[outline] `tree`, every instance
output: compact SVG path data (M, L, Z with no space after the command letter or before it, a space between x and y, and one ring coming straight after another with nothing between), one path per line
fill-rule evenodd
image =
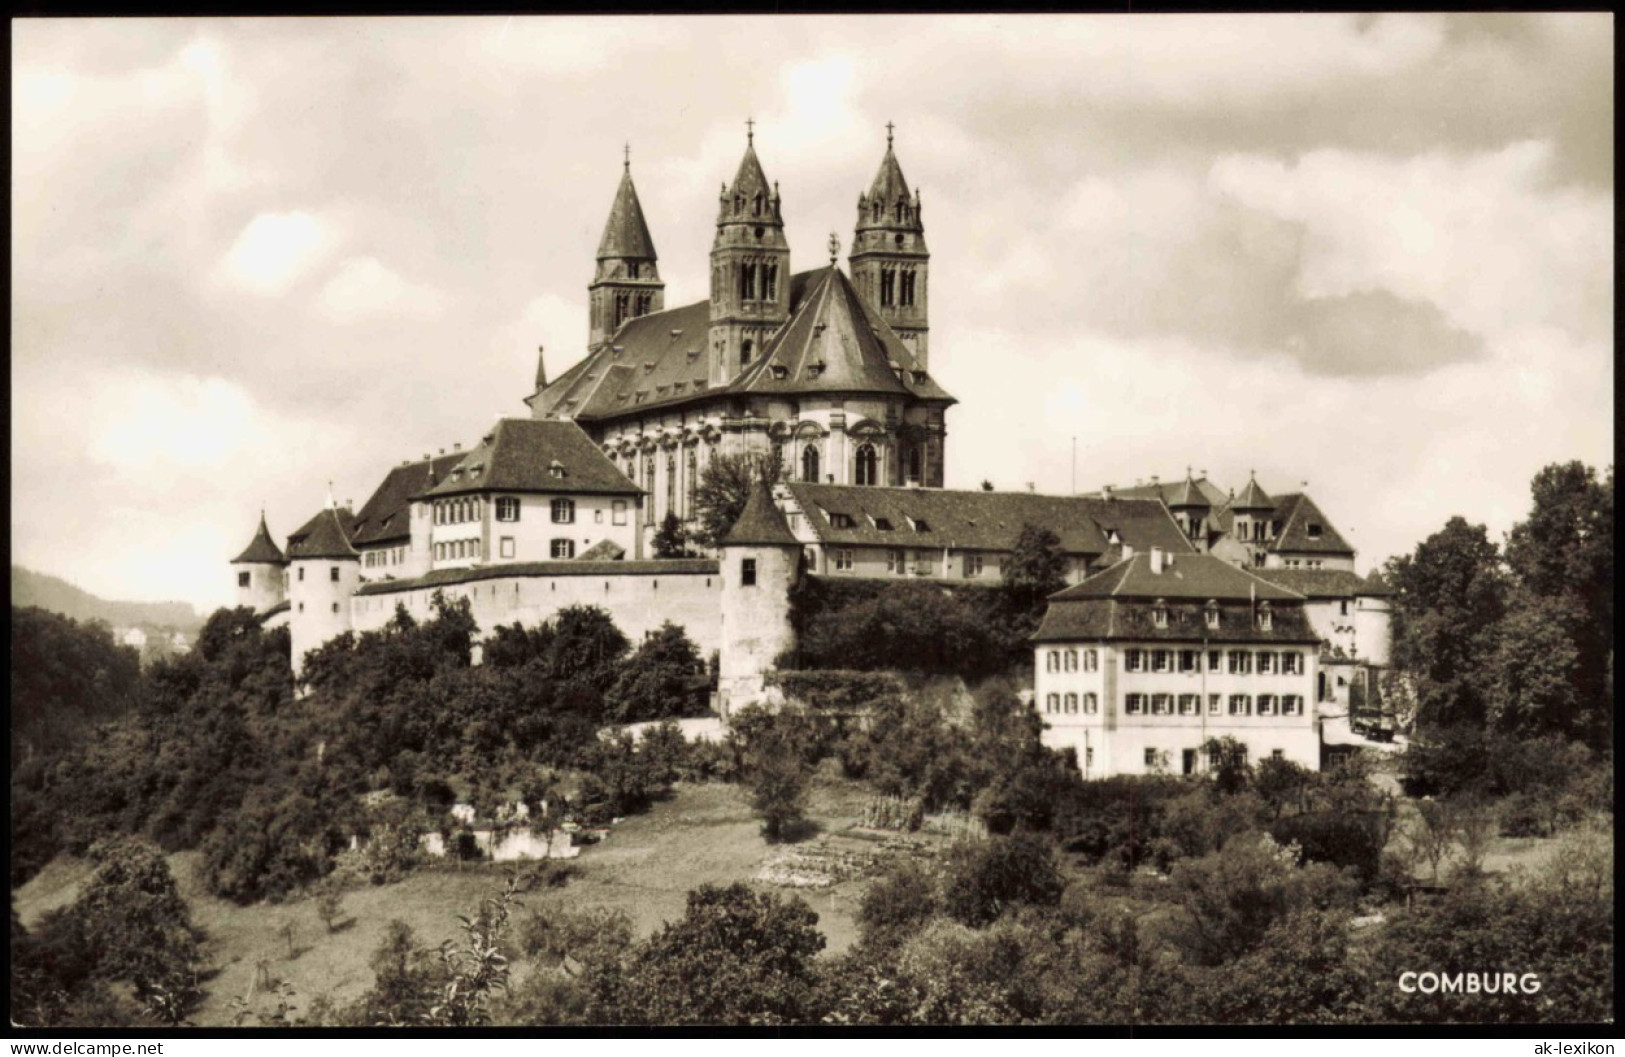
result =
M1203 745L1203 752L1215 761L1212 767L1214 787L1221 795L1233 795L1245 791L1252 779L1252 772L1248 760L1247 745L1228 735L1220 738L1210 739Z
M1059 901L1064 886L1047 839L1034 834L1024 833L1006 837L992 837L986 841L962 843L954 848L944 864L941 898L945 913L962 924L973 927L985 926L1014 904L1052 905Z
M782 465L764 453L747 452L713 455L705 466L694 495L693 511L696 524L690 535L691 541L707 548L716 547L743 511L752 489L758 479L765 479L769 485L777 483L782 477Z
M606 718L614 722L626 723L700 714L705 709L706 687L704 667L697 648L683 629L667 621L656 631L648 635L622 667L618 678L605 697Z
M1580 696L1586 681L1581 672L1585 614L1573 595L1541 595L1522 589L1514 592L1512 604L1500 627L1491 667L1488 721L1497 732L1518 736L1537 736L1553 732L1596 744L1606 732L1608 716L1601 700L1585 700Z
M578 680L601 695L607 692L619 676L620 662L631 645L607 611L598 606L572 605L560 610L552 621L553 633L547 655L548 667L554 679L561 681Z
M674 511L668 511L652 541L654 556L658 559L675 559L689 557L690 553L687 547L687 538L682 522Z
M814 912L800 899L755 892L736 882L724 888L708 884L690 892L683 918L668 924L633 951L622 973L598 978L591 1020L668 1026L730 1024L777 1025L817 1021L814 956L826 946Z
M1419 544L1413 555L1390 560L1384 574L1396 590L1394 657L1396 665L1410 672L1416 684L1419 726L1432 727L1466 723L1482 725L1487 714L1487 684L1501 619L1505 610L1506 580L1499 553L1483 525L1472 525L1455 516L1441 530Z
M1067 561L1058 536L1053 530L1028 523L1022 526L1008 558L1001 562L1001 573L1006 594L1012 607L1019 613L1035 613L1047 597L1064 587Z
M41 609L12 607L10 697L12 765L16 766L26 755L63 751L73 745L87 726L122 713L133 703L139 680L139 657L134 649L117 645L105 624L81 623Z

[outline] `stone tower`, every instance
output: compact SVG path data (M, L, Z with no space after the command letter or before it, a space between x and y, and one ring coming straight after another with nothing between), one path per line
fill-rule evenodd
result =
M722 189L716 235L711 253L709 383L713 389L727 384L747 365L759 357L768 337L788 320L790 297L790 253L785 235L777 187L769 184L754 150L753 131L748 134L747 148L731 187Z
M349 513L329 505L289 541L288 552L289 568L288 597L292 610L289 617L292 666L296 676L301 672L305 653L351 629L350 598L360 585L360 556L350 543L343 519Z
M790 616L789 592L798 574L802 548L789 529L764 480L758 479L741 515L721 542L722 606L719 682L720 710L725 720L733 710L765 698L764 674L773 667L778 657L794 646L795 638Z
M664 284L658 274L656 253L630 173L628 155L620 183L597 251L595 277L589 285L590 327L589 349L595 351L608 343L622 323L627 320L663 310Z
M231 563L237 579L236 605L250 608L257 613L263 613L286 600L287 582L287 561L270 536L263 511L258 530L246 549Z
M892 147L892 125L887 125L887 148L879 170L867 194L860 194L856 229L848 261L853 282L909 348L921 369L928 369L928 278L929 256L924 237L919 193L911 194Z

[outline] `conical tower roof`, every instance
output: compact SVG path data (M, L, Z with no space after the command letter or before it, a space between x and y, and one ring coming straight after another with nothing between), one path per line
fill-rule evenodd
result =
M759 191L766 197L771 196L771 187L754 149L753 143L747 145L747 149L741 161L732 185L729 190L730 194L742 194L748 197Z
M359 554L350 543L349 536L337 510L330 506L325 508L313 518L291 539L288 554L290 559L349 559L358 558Z
M867 196L871 200L878 199L884 203L892 203L901 198L910 198L910 191L892 147L891 140L888 135L887 149Z
M259 524L258 530L248 546L239 556L233 559L233 563L251 563L284 564L286 558L274 542L269 532L263 511Z
M799 542L790 530L782 513L774 503L769 486L763 478L757 477L744 509L722 540L722 545L759 545L800 546Z
M1210 508L1209 503L1193 479L1188 476L1185 480L1174 487L1166 500L1166 504L1171 508Z
M1232 504L1232 508L1238 510L1273 510L1276 502L1269 497L1257 483L1255 478L1250 477L1247 485Z
M628 166L624 170L597 252L597 259L628 258L656 260L657 255Z

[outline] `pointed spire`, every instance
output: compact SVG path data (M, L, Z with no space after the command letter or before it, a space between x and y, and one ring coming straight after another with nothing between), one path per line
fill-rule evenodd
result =
M799 542L788 527L783 514L774 503L769 485L764 477L756 475L751 493L743 510L722 540L722 545L770 545L799 547Z
M537 357L537 365L535 381L535 389L539 392L547 387L547 379L545 363L545 346L538 344Z
M1244 510L1268 510L1274 508L1275 503L1257 483L1255 475L1250 471L1249 480L1247 485L1242 492L1232 503L1233 509Z
M275 543L268 529L264 511L262 507L261 516L256 534L242 553L232 561L236 563L283 563L285 559L282 552Z
M872 202L877 199L888 211L899 199L908 200L911 196L907 183L893 149L893 125L888 121L887 128L887 148L880 167L868 193L868 199Z
M599 260L620 258L644 260L658 260L653 243L629 169L629 145L624 170L596 255Z

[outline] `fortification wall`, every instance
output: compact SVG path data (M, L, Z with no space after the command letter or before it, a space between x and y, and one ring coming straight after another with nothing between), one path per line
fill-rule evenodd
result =
M432 597L438 589L451 599L468 598L482 638L490 635L496 626L518 622L530 626L546 621L568 605L600 605L634 644L667 621L682 627L704 657L721 647L722 581L716 562L691 560L670 562L582 563L592 569L558 569L571 563L551 563L556 569L437 582L431 577L421 580L370 584L350 600L352 624L357 632L379 629L393 617L397 604L404 604L413 617L423 621L432 617Z

